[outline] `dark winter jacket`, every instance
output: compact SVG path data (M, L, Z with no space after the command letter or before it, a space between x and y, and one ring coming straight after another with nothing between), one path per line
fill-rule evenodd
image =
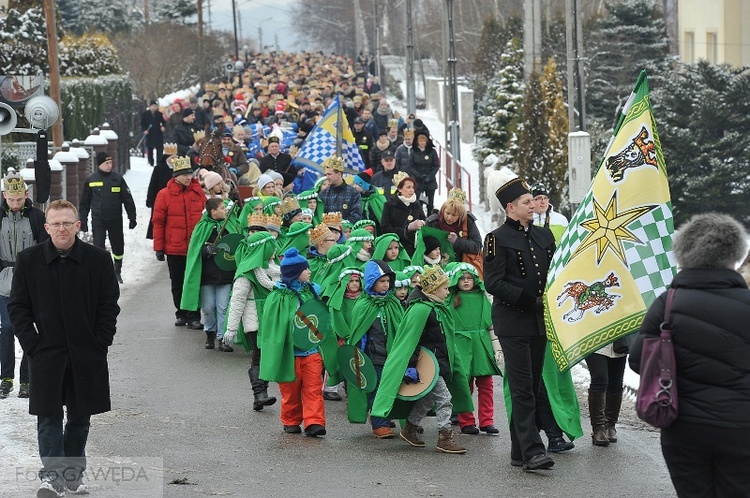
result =
M193 229L201 217L206 201L206 197L197 179L193 179L187 188L182 186L171 179L165 188L158 193L156 198L152 217L153 227L153 243L154 251L162 251L168 255L186 256Z
M531 225L526 231L518 221L507 218L505 223L485 237L484 250L484 277L486 291L493 295L492 318L495 334L499 337L534 336L545 335L542 296L545 289L548 270L555 248L554 236L548 228Z
M376 141L372 146L370 150L370 164L372 168L374 173L381 172L383 168L381 160L384 150L389 150L394 156L397 147L390 143L386 149L381 149L376 145Z
M319 201L323 203L325 212L335 212L337 211L342 213L342 218L353 223L360 220L362 216L361 195L354 187L343 182L338 186L331 185L327 188L320 191L318 195Z
M191 148L195 141L194 136L196 129L193 125L187 123L183 120L180 124L175 127L173 133L173 141L178 145L178 155L186 155Z
M202 261L200 285L228 285L232 283L234 279L234 271L229 271L221 269L216 263L214 255L208 254L208 251L204 250L201 254ZM218 231L215 228L206 243L215 243L217 239Z
M291 164L293 158L288 153L280 152L275 159L272 155L266 155L260 159L259 164L260 173L264 173L269 170L273 170L281 174L284 178L284 186L294 181L297 171L296 167Z
M15 333L29 358L31 390L29 413L36 415L57 415L62 413L65 392L75 391L76 411L80 414L94 414L111 410L107 356L108 348L112 343L116 330L119 290L110 253L76 239L69 254L64 258L60 256L50 239L18 253L8 309ZM73 384L63 388L64 380Z
M440 167L440 163L438 155L429 139L425 150L420 150L417 146L417 139L419 135L416 133L411 151L409 165L409 170L414 176L417 181L417 190L421 191L428 190L437 190L437 174Z
M482 249L482 240L481 235L476 225L476 219L473 214L467 212L467 233L463 233L463 228L461 223L456 223L454 231L458 236L453 245L455 256L455 261L461 261L464 253L475 254L479 253ZM426 219L426 225L441 229L439 222L440 213L433 213Z
M411 147L404 145L406 144L401 143L397 148L394 154L396 159L396 168L400 171L405 171L410 174L412 174L408 169L410 161L409 160L411 149Z
M726 269L685 269L676 275L671 285L676 290L671 312L672 338L675 349L679 407L677 421L728 429L750 429L750 348L750 293L744 280L737 271ZM664 316L666 292L652 303L630 350L630 367L640 373L643 338L659 335Z
M393 178L395 174L399 173L399 169L394 167L392 170L388 171L382 169L373 175L370 184L383 189L384 195L388 196L395 191L395 186L393 183Z
M162 113L158 110L153 114L149 109L142 114L140 126L142 132L148 131L148 134L145 139L147 143L153 146L159 146L163 144L164 140L164 136L161 128L166 126L166 122Z
M398 235L404 248L410 256L414 254L414 242L415 232L408 231L407 225L417 219L425 220L425 215L421 205L418 201L412 203L408 206L395 195L389 197L388 201L385 203L380 226L380 233L394 233Z
M86 229L89 212L91 212L92 219L105 220L115 220L122 219L122 210L124 206L130 221L136 220L136 208L129 188L123 176L115 171L105 172L98 169L88 177L84 185L79 205L79 218L82 224L82 230L87 231Z
M437 318L435 311L431 310L429 314L419 341L417 350L410 361L409 366L414 367L417 361L419 347L424 347L433 352L438 362L440 374L445 380L449 380L451 376L451 368L446 340ZM409 297L409 303L414 299L429 300L420 287L416 287Z
M373 136L364 128L358 132L353 129L354 138L364 163L366 169L371 167L370 156L370 151L374 144Z

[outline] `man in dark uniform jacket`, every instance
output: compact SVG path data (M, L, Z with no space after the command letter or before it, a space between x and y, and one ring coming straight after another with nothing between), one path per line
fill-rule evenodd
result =
M370 151L374 140L372 136L368 131L364 129L364 121L361 117L357 117L354 121L353 135L361 156L365 165L365 169L371 168L370 159Z
M492 322L504 354L507 379L511 396L512 412L510 424L511 442L511 465L522 466L524 470L550 469L555 462L547 455L537 427L537 394L539 390L547 339L544 325L542 296L546 285L547 274L555 247L554 236L548 228L533 225L533 198L525 182L518 177L498 188L495 194L506 211L507 218L504 224L486 236L484 248L485 289L493 295Z
M272 136L268 138L267 154L259 160L259 168L262 174L271 169L283 175L285 186L292 182L298 173L296 167L291 164L292 158L290 154L285 153L280 151L280 141L278 137Z
M159 109L156 100L151 100L149 109L142 114L141 119L141 130L145 137L147 152L147 158L149 165L153 166L161 160L162 156L162 148L164 141L164 135L166 124L165 118ZM156 159L154 159L154 151L156 154Z

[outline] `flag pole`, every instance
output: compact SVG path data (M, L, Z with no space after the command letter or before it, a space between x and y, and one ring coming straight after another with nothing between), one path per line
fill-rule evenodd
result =
M342 146L343 137L342 122L343 111L341 103L341 95L340 91L336 96L338 105L336 125L336 153L337 157L343 157Z

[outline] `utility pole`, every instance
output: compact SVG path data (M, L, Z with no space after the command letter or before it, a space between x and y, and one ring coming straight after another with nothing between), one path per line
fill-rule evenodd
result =
M61 109L60 77L58 59L58 46L56 26L55 7L54 0L44 0L44 9L46 24L46 29L48 48L49 76L50 80L50 96L55 102L59 109ZM52 126L53 142L56 147L60 147L63 142L63 124L61 115Z
M458 170L458 161L460 161L460 126L458 110L458 90L456 66L457 64L457 58L455 50L455 36L453 12L453 6L454 0L446 0L446 15L447 27L448 49L447 65L448 87L448 112L445 113L449 118L449 133L448 148L454 157L453 166L451 174L455 186L460 188L460 173Z
M377 77L382 90L385 90L385 83L380 77L381 57L381 53L380 49L381 45L380 38L380 29L378 7L378 2L377 0L373 2L374 10L374 22L376 53L376 61L375 76Z
M582 0L566 0L566 46L568 62L567 67L567 83L569 126L570 131L585 131L585 104L581 61L583 57L582 22L579 10L579 4Z
M412 114L416 112L415 91L414 68L414 43L413 36L412 13L412 0L406 0L406 26L407 42L406 46L407 50L406 75L407 105L407 113Z
M360 0L353 0L354 6L354 17L356 52L356 56L363 51L363 30L360 29L361 19L362 14L361 9L361 5Z
M199 60L204 60L203 56L204 44L203 16L203 0L197 0L198 31L198 44ZM204 65L200 63L199 68L199 82L202 86L205 82L204 75Z
M147 27L149 24L149 0L144 0L144 22Z
M238 43L237 22L236 15L237 11L236 6L236 0L232 0L233 27L234 31L234 40L235 56L236 60L239 60L239 47Z
M524 81L527 82L531 73L541 67L541 5L540 0L524 0L524 19L523 38L524 60Z
M258 32L259 46L260 44L259 51L260 53L264 53L263 38L263 33L262 26L258 25Z

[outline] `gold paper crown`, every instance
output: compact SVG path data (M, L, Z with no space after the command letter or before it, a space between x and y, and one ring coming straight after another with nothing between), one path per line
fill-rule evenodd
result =
M328 226L342 227L343 221L342 213L337 211L338 212L332 212L324 213L322 223Z
M280 207L282 215L285 215L297 210L300 210L300 206L298 201L294 196L289 196L284 198L282 202Z
M387 124L388 128L398 128L398 120L396 119L389 119Z
M409 178L409 176L406 172L400 171L394 175L392 181L394 185L398 188L400 184L404 179Z
M425 266L424 272L420 275L419 281L420 285L425 293L432 294L442 285L448 282L449 280L448 276L440 266L436 265Z
M248 217L248 227L266 227L266 217L263 213L259 213L253 212Z
M193 133L194 142L198 142L204 139L205 137L205 132L201 130Z
M308 234L311 246L317 245L322 242L323 242L325 238L334 236L325 223L322 223L309 230Z
M24 181L19 174L13 171L8 174L4 180L4 188L6 195L25 195L27 191L27 187Z
M180 172L187 173L191 173L191 167L190 158L187 156L178 156L173 158L172 163L173 174L180 173Z
M449 191L447 198L449 200L453 199L461 204L465 204L467 199L466 193L459 188L455 187Z
M414 130L412 129L405 129L403 133L404 138L410 137L413 138L414 136Z
M275 215L266 215L265 220L265 226L268 228L280 228L282 223L282 219L281 216L277 215L273 214Z
M178 147L176 143L164 143L163 148L163 154L168 156L172 155L176 155L178 152Z
M345 162L343 158L333 155L335 156L331 156L323 161L322 166L324 168L330 168L336 171L343 171L345 166Z

